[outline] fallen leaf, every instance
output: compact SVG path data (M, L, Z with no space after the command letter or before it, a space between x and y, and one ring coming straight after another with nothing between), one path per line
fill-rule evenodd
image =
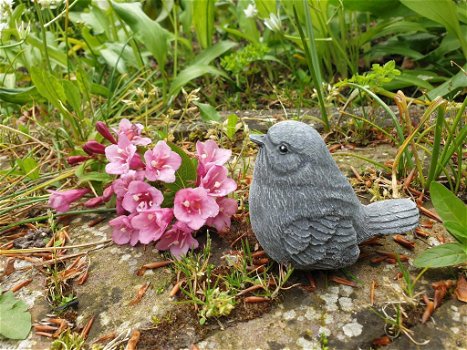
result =
M422 316L422 320L421 321L423 324L427 322L433 313L434 311L434 302L430 301L426 295L426 293L423 297L424 303L425 301L426 306L425 310Z
M386 346L388 345L393 341L386 335L379 338L374 339L372 343L373 346Z
M127 345L126 350L135 350L137 349L137 345L139 341L140 336L140 332L138 330L134 330L132 333Z
M466 303L467 303L467 281L464 275L461 275L458 280L457 282L457 286L454 292L458 300L463 302Z

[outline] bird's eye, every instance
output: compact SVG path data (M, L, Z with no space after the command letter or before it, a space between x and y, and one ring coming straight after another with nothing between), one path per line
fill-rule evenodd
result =
M282 144L279 147L279 152L282 154L286 154L288 151L288 147L286 145Z

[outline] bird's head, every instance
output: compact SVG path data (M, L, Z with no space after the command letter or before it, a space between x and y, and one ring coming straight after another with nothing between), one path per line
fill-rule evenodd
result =
M294 121L285 121L276 124L269 129L266 135L251 135L250 139L260 146L260 150L257 161L257 166L276 176L297 175L301 173L313 171L314 168L318 166L322 168L323 162L326 163L326 159L329 155L325 144L318 132L313 128L305 123Z

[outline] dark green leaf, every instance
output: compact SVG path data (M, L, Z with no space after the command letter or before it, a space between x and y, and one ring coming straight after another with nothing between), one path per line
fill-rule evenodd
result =
M464 247L458 243L447 243L432 248L425 251L417 257L414 261L414 265L419 268L424 267L429 267L433 268L450 266L467 263L467 254Z
M197 163L195 159L190 158L184 150L173 143L169 142L167 143L173 151L180 155L182 162L180 167L176 173L176 179L174 183L170 184L166 184L167 187L176 189L180 189L194 186L196 181L197 175Z
M0 295L0 335L10 339L26 339L31 329L31 315L28 311L28 306L23 301L15 299L13 292L9 291Z

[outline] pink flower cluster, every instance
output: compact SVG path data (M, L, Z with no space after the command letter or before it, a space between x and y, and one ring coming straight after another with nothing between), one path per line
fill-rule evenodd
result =
M177 178L177 171L182 164L182 159L178 153L174 152L166 142L160 141L152 148L146 146L151 144L151 139L141 136L143 126L123 119L116 131L117 139L103 122L96 123L96 130L111 143L108 147L96 141L89 141L82 147L89 156L73 156L68 159L69 164L76 164L105 153L108 162L105 167L106 173L119 176L104 189L102 196L91 198L83 204L87 207L93 207L109 201L115 195L116 211L119 216L109 222L113 229L112 238L118 244L130 244L134 246L139 242L145 244L156 242L156 248L160 250L169 250L177 259L186 254L189 249L198 248L198 242L193 236L194 232L205 225L215 228L219 233L230 228L232 215L237 211L237 201L226 197L236 189L236 182L228 176L228 172L224 165L230 159L231 151L219 148L215 141L196 142L196 157L198 161L196 182L194 187L180 189L175 193L173 207L163 209L164 193L163 183L174 183ZM52 190L48 204L59 212L68 211L71 203L91 192L87 189L76 189L60 192ZM137 147L145 147L145 152L141 151Z

